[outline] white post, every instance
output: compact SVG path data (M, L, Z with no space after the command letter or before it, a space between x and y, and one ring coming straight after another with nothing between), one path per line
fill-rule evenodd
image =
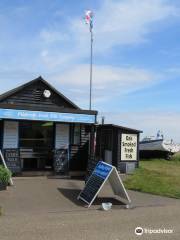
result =
M93 36L92 29L90 26L90 35L91 33L90 42L90 99L89 108L91 111L92 105L92 71L93 57Z

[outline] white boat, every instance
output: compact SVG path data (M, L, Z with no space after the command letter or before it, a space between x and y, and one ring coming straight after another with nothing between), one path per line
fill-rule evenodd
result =
M156 138L155 136L145 137L141 142L140 140L139 150L142 151L159 151L168 152L173 154L179 151L180 151L180 144L176 144L172 139L170 140L165 140L163 136L164 135L159 132L161 131L158 131Z

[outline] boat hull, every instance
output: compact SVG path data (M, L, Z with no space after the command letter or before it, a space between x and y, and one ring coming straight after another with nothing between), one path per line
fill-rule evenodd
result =
M162 151L166 152L175 153L179 151L180 151L180 145L178 144L174 144L174 143L170 141L166 141L162 139L158 139L156 140L144 141L140 142L140 143L139 147L140 151Z

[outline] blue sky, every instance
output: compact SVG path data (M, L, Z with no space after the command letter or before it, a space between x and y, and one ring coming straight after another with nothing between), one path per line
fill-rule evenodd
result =
M93 78L93 108L99 111L99 117L104 115L107 122L113 123L143 130L145 135L151 135L156 134L157 130L161 129L167 138L173 138L180 143L180 112L179 108L180 102L179 94L180 84L180 2L176 0L83 0L76 1L72 0L33 0L29 1L17 0L1 0L0 5L0 73L1 93L35 78L40 75L52 84L82 108L88 108L89 72L89 31L83 19L85 9L91 9L94 13L94 55Z

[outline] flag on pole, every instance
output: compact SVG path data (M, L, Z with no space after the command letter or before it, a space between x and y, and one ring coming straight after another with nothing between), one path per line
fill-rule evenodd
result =
M85 13L85 20L86 24L90 25L89 26L90 32L92 31L93 25L93 12L91 10L87 10Z

